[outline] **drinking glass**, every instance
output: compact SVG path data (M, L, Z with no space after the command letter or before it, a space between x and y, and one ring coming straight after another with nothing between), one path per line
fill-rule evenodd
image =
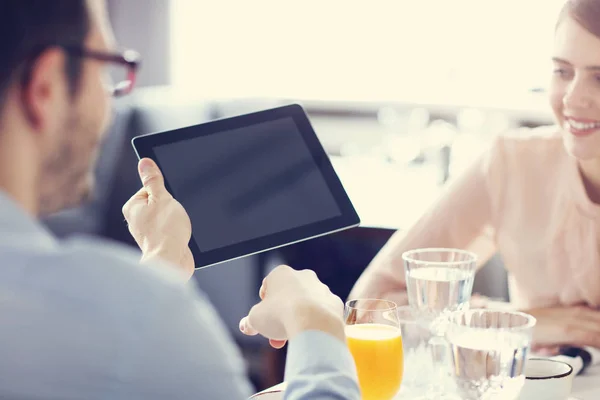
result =
M517 399L525 381L524 370L531 342L533 328L536 322L535 318L525 313L485 309L479 310L456 311L450 316L447 337L451 349L453 377L459 394L464 400L512 400Z
M477 258L475 254L464 250L444 248L426 248L407 251L402 255L404 262L407 291L409 303L416 311L420 320L430 330L431 334L428 345L432 359L432 370L429 375L431 379L425 398L442 399L450 389L451 381L449 366L449 348L445 336L449 316L451 312L468 308L477 264Z
M404 366L401 388L398 399L408 399L418 397L428 385L431 371L433 370L431 363L431 356L429 352L428 343L431 334L428 328L421 323L415 310L410 306L399 306L397 310L402 339Z
M345 308L346 333L348 346L356 364L359 382L363 400L392 400L401 386L403 371L403 348L396 303L378 299L360 299L347 302Z
M433 248L429 249L418 249L405 252L402 256L404 261L407 291L410 305L418 311L422 318L436 320L443 316L447 317L449 312L467 308L470 300L477 263L477 256L473 253L464 250L440 248Z

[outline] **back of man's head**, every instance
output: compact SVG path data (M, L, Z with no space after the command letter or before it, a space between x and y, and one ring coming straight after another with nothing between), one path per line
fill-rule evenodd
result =
M37 216L76 205L93 190L92 166L110 114L109 104L111 96L107 90L107 66L115 57L113 41L104 0L0 0L0 169L4 171L0 176L0 190L9 193L26 209Z
M27 80L28 63L33 61L45 48L55 45L68 45L82 47L90 27L87 0L1 0L0 6L0 100L4 101L7 88L18 80ZM72 91L76 92L81 66L81 59L76 57L69 57L67 64L67 74Z

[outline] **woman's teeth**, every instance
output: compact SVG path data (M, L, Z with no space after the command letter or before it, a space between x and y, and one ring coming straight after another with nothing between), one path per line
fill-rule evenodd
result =
M568 120L566 121L569 126L578 130L591 130L600 129L600 122L585 123L579 122L572 120Z

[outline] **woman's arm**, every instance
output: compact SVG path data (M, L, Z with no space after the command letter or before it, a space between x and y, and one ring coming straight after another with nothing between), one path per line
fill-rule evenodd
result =
M459 177L449 184L435 204L407 231L396 232L373 260L354 286L349 298L383 298L402 304L407 304L405 280L402 253L408 250L429 247L443 247L465 249L475 252L480 257L480 265L492 256L496 250L494 232L495 220L502 203L500 186L503 180L501 165L502 145L497 139L490 149L481 156Z

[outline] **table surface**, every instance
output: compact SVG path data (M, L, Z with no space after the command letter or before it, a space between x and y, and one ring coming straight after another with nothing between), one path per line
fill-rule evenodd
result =
M574 379L572 394L572 397L581 400L596 400L600 398L600 365L596 365L588 369L584 375L579 376ZM282 383L264 391L269 391L285 389L285 383Z
M596 365L589 368L584 375L575 377L572 395L581 400L594 400L600 398L600 365Z

